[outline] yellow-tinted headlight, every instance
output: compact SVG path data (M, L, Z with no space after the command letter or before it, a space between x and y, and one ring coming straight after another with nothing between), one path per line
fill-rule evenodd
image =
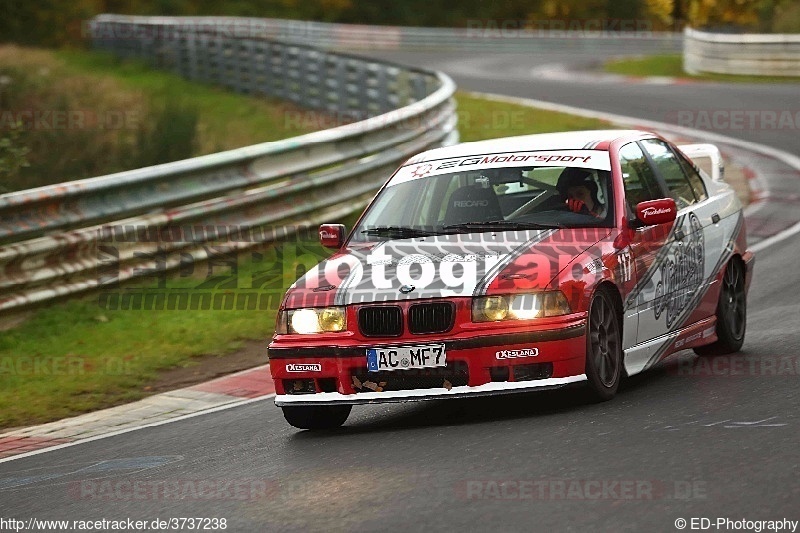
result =
M523 294L480 297L473 300L472 311L472 318L474 322L484 322L508 320L524 320L545 317L558 316L571 313L569 304L562 291L549 291Z
M473 321L477 322L494 321L504 320L508 316L509 306L508 296L489 296L487 297L477 298L473 300L473 310L472 308Z
M568 301L565 295L560 291L553 291L544 293L544 316L550 317L563 315L571 313L571 309Z
M489 296L485 298L481 298L478 315L483 319L478 321L487 321L504 320L508 314L508 298L504 296Z
M338 332L346 329L346 317L343 308L325 308L318 314L320 329L327 332Z

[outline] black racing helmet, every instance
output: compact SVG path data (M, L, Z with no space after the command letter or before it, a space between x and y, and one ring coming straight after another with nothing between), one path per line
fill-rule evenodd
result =
M568 167L563 170L558 179L556 187L560 194L566 198L568 189L574 186L585 186L590 192L595 205L601 204L598 198L598 186L594 179L591 171L585 169L573 167Z

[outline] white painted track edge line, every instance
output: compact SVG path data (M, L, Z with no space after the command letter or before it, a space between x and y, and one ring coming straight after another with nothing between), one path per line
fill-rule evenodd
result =
M792 226L773 235L764 239L761 241L749 247L749 249L755 253L759 252L771 246L789 238L799 233L800 233L800 221Z
M274 398L275 393L272 393L254 398L248 398L218 406L155 422L127 428L56 445L11 456L0 459L0 464L20 459L87 443L124 434L143 429L161 426L166 424L180 421L233 408Z

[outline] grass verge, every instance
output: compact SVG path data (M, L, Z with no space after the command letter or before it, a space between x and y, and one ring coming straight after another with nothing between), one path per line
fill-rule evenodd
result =
M0 333L0 428L39 423L138 399L148 394L149 385L157 380L159 370L191 365L193 357L200 355L222 356L237 350L248 339L268 339L272 332L277 308L284 290L301 272L327 255L322 247L308 238L301 238L234 257L222 257L211 263L194 265L193 271L173 274L164 280L150 278L128 282L118 292L123 295L153 297L159 295L202 294L221 302L230 302L240 294L260 295L263 309L237 309L235 304L202 310L134 310L137 306L107 305L107 291L59 303L37 311L19 327Z
M188 81L168 72L152 70L142 63L123 61L105 53L76 50L51 51L2 45L0 49L0 193L107 174L295 136L326 127L325 116L275 99L244 96L216 87ZM3 148L8 144L15 153L25 152L26 164L4 165Z
M465 142L478 141L494 138L529 134L590 129L607 129L609 124L603 121L557 112L538 109L505 102L490 101L464 93L457 93L460 141Z
M169 292L202 290L220 295L252 290L274 294L274 304L262 310L153 311L110 310L99 307L97 294L56 304L40 310L16 329L0 332L0 428L40 423L138 399L148 394L148 385L156 380L159 371L193 364L195 356L210 354L222 357L238 349L247 340L269 338L273 330L276 308L285 288L300 274L328 253L310 238L299 238L283 244L247 254L226 265L195 265L195 272L174 275L162 283ZM493 102L458 93L459 127L462 142L524 134L608 127L600 121L504 103ZM157 282L151 279L126 286L125 290L140 288L152 292ZM118 79L118 68L139 68L101 64L97 67ZM146 84L151 82L134 73L130 84ZM220 99L226 101L244 97L224 94ZM351 227L356 218L355 214L344 221ZM194 90L187 81L184 90Z
M679 54L669 54L611 60L604 64L604 70L609 73L640 77L657 76L681 78L703 81L753 83L800 82L800 77L760 76L716 74L710 73L694 75L683 72L683 57Z

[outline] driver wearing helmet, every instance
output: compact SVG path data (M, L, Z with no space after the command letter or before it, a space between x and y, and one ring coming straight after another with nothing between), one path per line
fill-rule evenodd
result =
M594 216L598 218L604 218L606 215L606 209L604 204L599 200L598 193L598 186L592 176L592 172L584 169L571 167L565 169L560 176L556 187L562 196L566 198L566 204L572 212L585 214Z

